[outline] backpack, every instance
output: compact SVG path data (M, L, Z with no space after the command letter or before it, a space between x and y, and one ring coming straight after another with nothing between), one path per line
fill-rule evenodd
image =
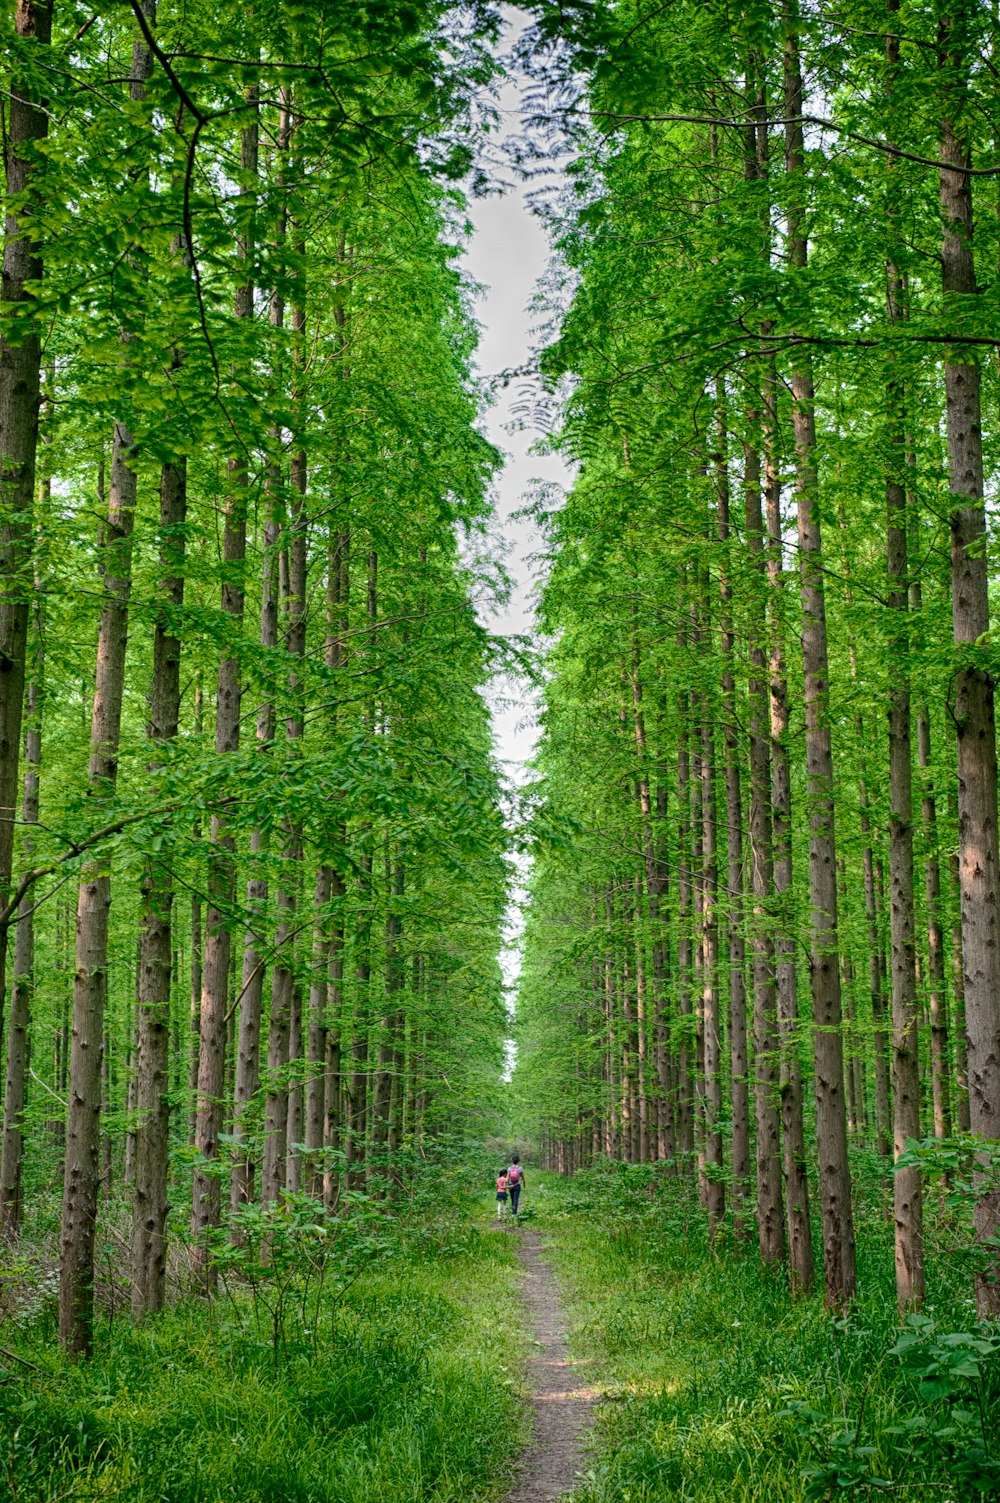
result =
M513 1165L509 1168L507 1177L508 1185L512 1187L520 1184L522 1173L520 1165Z

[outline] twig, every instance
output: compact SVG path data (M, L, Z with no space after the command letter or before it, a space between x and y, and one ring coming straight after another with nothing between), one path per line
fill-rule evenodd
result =
M4 1356L13 1361L20 1363L33 1371L38 1372L42 1370L37 1366L21 1356L0 1346L0 1356Z

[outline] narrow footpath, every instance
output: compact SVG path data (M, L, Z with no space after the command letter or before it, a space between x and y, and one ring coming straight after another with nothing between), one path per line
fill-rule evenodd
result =
M526 1272L521 1300L528 1330L538 1346L528 1363L528 1376L535 1417L532 1438L521 1459L516 1485L507 1503L551 1503L574 1489L583 1463L583 1439L590 1422L590 1409L596 1393L577 1386L565 1339L565 1316L553 1272L543 1257L539 1233L527 1231L519 1236L519 1253Z

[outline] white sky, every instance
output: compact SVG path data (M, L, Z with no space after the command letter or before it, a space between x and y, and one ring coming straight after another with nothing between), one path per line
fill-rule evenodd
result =
M486 289L475 310L482 329L477 358L478 371L486 378L527 363L535 346L529 304L550 257L544 228L525 203L528 184L517 182L502 196L472 202L469 209L474 232L463 262L471 276ZM488 628L499 634L527 634L533 631L533 607L540 569L531 556L538 553L541 539L529 522L513 520L537 482L569 484L569 472L559 456L529 454L539 435L536 431L510 431L518 382L500 392L483 425L488 437L505 453L505 463L496 483L497 522L505 547L505 564L515 584L508 607L487 617ZM527 684L507 681L493 688L491 704L497 753L513 781L520 782L537 740L535 707ZM498 140L520 132L521 83L516 79L507 83L498 96L501 115ZM508 948L502 958L508 986L515 985L520 959L515 947L520 927L516 896L507 924ZM512 43L529 18L509 6L506 43Z

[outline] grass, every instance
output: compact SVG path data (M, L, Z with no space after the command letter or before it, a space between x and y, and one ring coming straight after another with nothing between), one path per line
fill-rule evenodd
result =
M473 1172L457 1164L418 1179L409 1204L360 1196L325 1230L305 1196L246 1222L244 1250L231 1253L220 1297L210 1305L189 1295L137 1330L122 1312L110 1212L99 1241L108 1252L95 1357L73 1365L57 1351L50 1227L41 1208L22 1246L0 1250L0 1503L477 1503L504 1497L516 1448L507 1437L529 1434L520 1386L528 1337L517 1318L520 1284L516 1237L496 1232L492 1192L469 1204ZM818 1295L792 1303L783 1276L762 1271L754 1247L736 1248L728 1233L709 1245L696 1195L655 1167L606 1166L566 1181L530 1170L522 1220L542 1232L568 1304L573 1357L586 1360L586 1385L602 1391L587 1477L575 1503L756 1503L850 1497L970 1503L1000 1495L1000 1329L976 1325L965 1262L940 1250L963 1242L955 1217L929 1206L930 1286L927 1316L901 1324L895 1312L886 1180L881 1164L858 1162L856 1201L860 1296L846 1320L828 1316Z
M27 1315L4 1328L8 1355L0 1355L0 1498L11 1503L62 1503L62 1499L117 1500L124 1503L464 1503L501 1497L508 1479L505 1437L521 1424L520 1345L511 1356L510 1331L497 1313L516 1304L517 1260L513 1240L469 1221L467 1206L411 1227L379 1246L377 1256L349 1287L332 1282L321 1308L292 1301L278 1346L242 1288L210 1308L191 1299L136 1329L124 1318L100 1321L95 1357L77 1365L62 1360L55 1345L51 1291L44 1288Z
M927 1321L899 1325L892 1286L891 1224L886 1220L882 1177L866 1181L858 1198L860 1295L847 1320L827 1315L818 1296L791 1302L783 1276L763 1272L754 1248L743 1251L727 1237L710 1247L695 1196L654 1170L617 1166L579 1176L570 1184L535 1174L536 1206L571 1314L573 1355L590 1361L593 1383L607 1395L598 1410L588 1481L573 1495L577 1503L659 1503L719 1499L737 1503L886 1495L901 1499L979 1500L1000 1495L1000 1331L977 1325L965 1285L945 1260L935 1260Z

